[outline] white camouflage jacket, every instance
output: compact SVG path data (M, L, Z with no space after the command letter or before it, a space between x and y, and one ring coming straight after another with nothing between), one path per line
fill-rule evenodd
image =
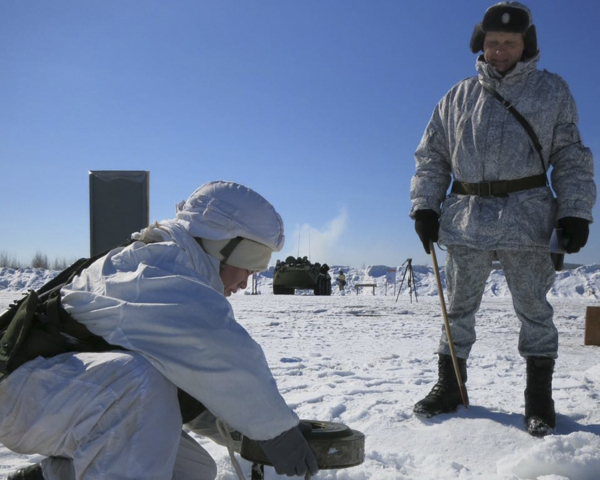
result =
M482 249L520 249L529 250L548 249L552 230L559 218L573 216L593 221L591 212L596 198L596 189L593 179L593 161L591 152L581 142L577 124L578 118L575 102L566 83L559 76L536 68L539 56L519 64L503 78L480 56L477 62L478 77L467 78L453 87L438 104L415 153L416 171L411 183L412 218L416 210L429 209L441 213L439 239L441 245L457 244ZM494 88L528 120L540 140L546 170L550 172L551 184L557 198L547 186L516 192L504 197L487 197L447 194L453 180L471 183L518 179L543 173L541 160L526 130L499 101L483 89L480 82L485 82Z
M235 319L230 303L223 295L223 286L219 274L219 261L207 254L178 221L164 221L153 224L136 236L141 240L124 247L117 248L93 264L61 290L63 307L77 320L82 323L93 333L102 337L110 343L140 353L174 384L200 401L216 416L241 433L256 440L270 439L298 424L299 420L280 394L261 348Z

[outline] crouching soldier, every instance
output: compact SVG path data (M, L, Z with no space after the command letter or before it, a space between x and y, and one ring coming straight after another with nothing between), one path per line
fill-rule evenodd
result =
M184 423L196 433L212 432L216 438L216 418L250 439L257 440L279 474L310 477L318 471L314 455L298 427L299 420L279 392L261 348L236 321L227 297L246 286L249 275L267 268L272 252L281 250L284 242L283 222L271 204L253 190L238 184L218 181L205 184L179 205L175 219L157 222L132 236L132 243L112 250L87 267L60 289L60 309L89 334L85 343L95 338L95 348L34 357L8 372L0 383L0 442L17 453L46 455L42 463L22 470L8 478L58 480L153 479L158 480L215 479L217 471L212 457L181 428Z

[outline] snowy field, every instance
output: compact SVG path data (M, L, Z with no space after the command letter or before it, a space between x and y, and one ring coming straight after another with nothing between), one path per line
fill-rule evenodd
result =
M600 346L583 346L586 308L600 305L600 265L594 265L560 273L549 298L555 309L555 321L560 333L560 346L553 386L557 412L556 433L542 439L530 437L523 426L525 365L517 350L518 325L501 271L495 271L490 277L478 321L478 338L469 360L468 391L472 406L451 415L442 415L426 421L413 416L412 405L429 392L437 377L437 357L435 351L443 321L432 268L414 266L418 298L404 284L396 302L397 289L403 273L400 267L396 285L386 283L386 267L373 267L363 270L345 269L349 283L345 296L334 287L332 297L314 296L305 292L291 296L272 296L269 274L259 276L256 295L238 293L230 298L238 320L263 347L284 397L303 419L339 422L366 434L365 461L362 465L346 469L321 471L315 478L337 480L444 480L449 479L522 480L598 480L600 476ZM27 288L38 288L53 272L28 269L19 272L0 268L0 311ZM218 462L220 480L237 480L225 448L197 438ZM15 455L0 445L0 479L16 468L41 458ZM355 283L377 283L374 296L370 287L354 291ZM240 459L246 478L250 478L250 463ZM270 467L264 472L267 480L278 478Z

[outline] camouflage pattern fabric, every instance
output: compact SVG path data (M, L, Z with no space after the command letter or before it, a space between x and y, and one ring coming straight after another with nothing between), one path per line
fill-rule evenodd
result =
M590 150L582 144L577 126L578 118L575 102L566 83L557 75L535 68L540 55L519 64L503 78L480 57L477 62L478 76L463 80L453 87L438 104L415 153L416 171L411 184L412 218L416 210L429 209L441 213L439 239L440 245L462 245L485 250L512 249L548 252L550 236L558 218L573 216L592 221L592 208L596 199L596 189L593 179L593 159ZM525 129L501 103L483 89L480 82L489 84L518 110L530 123L540 140L546 169L551 171L551 180L556 199L547 186L517 192L504 197L483 198L478 196L446 194L453 179L471 183L518 179L543 173L541 161Z
M525 357L536 356L556 358L558 347L558 333L553 321L553 310L546 297L555 279L555 270L549 255L542 252L512 251L484 251L461 246L450 246L448 250L446 260L446 281L448 300L447 308L453 342L458 357L467 358L476 339L475 324L475 313L479 308L486 285L486 281L492 269L494 259L496 254L504 270L507 283L512 295L514 308L521 325L518 346L520 354ZM450 355L446 332L442 330L438 353Z

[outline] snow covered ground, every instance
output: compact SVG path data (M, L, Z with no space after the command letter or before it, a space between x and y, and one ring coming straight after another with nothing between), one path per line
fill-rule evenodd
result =
M429 391L438 376L435 351L443 321L432 267L414 266L417 296L405 284L397 295L404 267L399 267L395 285L386 283L387 267L372 267L362 270L343 267L349 283L344 296L334 287L332 297L314 296L304 291L292 296L272 296L269 272L257 278L256 295L238 293L230 298L238 319L264 349L284 397L303 419L340 422L366 434L365 460L362 465L346 469L322 471L314 478L324 480L444 480L449 479L522 480L597 480L600 476L600 346L584 346L586 308L600 306L600 264L559 273L549 298L555 309L555 320L560 333L560 347L554 380L554 396L558 416L555 434L541 439L530 437L523 428L525 365L517 350L518 324L501 270L492 272L478 319L478 339L468 362L469 372L468 389L471 407L423 421L412 414L412 405ZM54 273L35 269L20 270L0 269L0 312L26 289L38 287ZM197 438L218 462L220 480L237 480L225 448ZM0 479L16 468L40 458L16 455L0 445ZM353 289L356 283L377 283L374 296L371 288ZM265 470L267 480L278 478L270 467ZM249 479L250 463L240 460L246 475ZM339 268L334 266L331 271L334 278Z

